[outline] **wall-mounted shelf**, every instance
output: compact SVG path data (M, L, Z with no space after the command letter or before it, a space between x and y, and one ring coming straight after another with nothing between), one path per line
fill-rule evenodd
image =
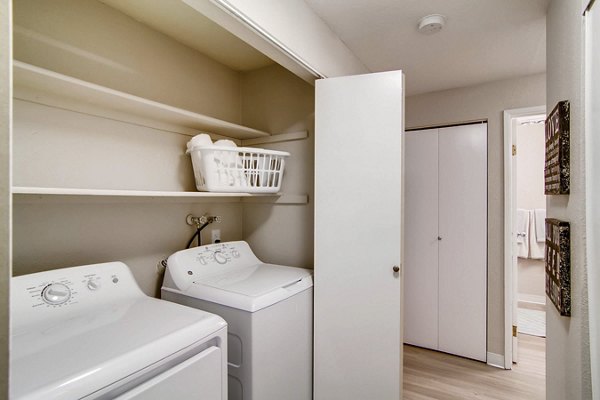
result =
M13 201L21 203L40 201L57 200L64 202L69 199L77 201L85 200L86 202L92 200L96 202L139 200L148 200L159 199L163 201L168 199L178 202L205 202L209 201L232 202L248 201L253 203L270 204L306 204L308 200L308 195L295 195L278 193L274 194L233 193L164 191L122 190L100 189L62 188L31 187L12 187Z
M178 108L122 92L78 79L15 60L13 64L14 88L14 97L17 99L88 114L149 127L193 136L200 131L205 131L223 136L241 140L270 137L269 133L250 128L201 114Z

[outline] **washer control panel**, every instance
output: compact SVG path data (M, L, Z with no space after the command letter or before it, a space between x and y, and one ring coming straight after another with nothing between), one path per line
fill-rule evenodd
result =
M187 249L175 253L168 258L167 274L165 279L172 279L175 285L181 290L185 290L194 281L204 276L212 276L216 274L221 274L226 270L255 265L261 262L254 254L247 243L243 241L226 242L208 245Z
M222 243L213 245L199 247L197 249L195 258L197 262L204 266L212 264L224 265L235 259L240 259L240 251L233 245L229 243Z

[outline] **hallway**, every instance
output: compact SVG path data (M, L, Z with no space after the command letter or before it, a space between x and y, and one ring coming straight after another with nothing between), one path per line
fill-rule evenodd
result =
M518 365L513 365L513 370L509 371L491 367L483 363L442 353L411 346L404 346L404 400L466 400L475 399L498 400L545 400L545 338L519 334L519 341L520 361Z

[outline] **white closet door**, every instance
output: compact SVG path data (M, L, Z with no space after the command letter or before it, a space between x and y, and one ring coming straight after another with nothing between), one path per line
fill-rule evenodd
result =
M438 128L408 132L405 136L405 188L404 275L405 282L404 289L405 296L404 309L405 313L404 338L405 343L433 349L438 349Z
M315 252L314 399L319 400L376 399L381 400L396 400L401 397L402 365L401 274L393 270L401 262L402 145L404 98L402 72L398 71L320 80L316 82L315 185Z
M439 350L483 361L486 359L487 247L487 124L475 124L439 129L439 230L440 234L439 285Z

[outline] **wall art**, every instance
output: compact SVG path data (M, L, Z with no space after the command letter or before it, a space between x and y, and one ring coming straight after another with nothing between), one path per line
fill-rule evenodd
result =
M561 195L570 193L570 105L569 101L561 101L554 108L545 121L545 195Z
M556 219L549 218L545 219L546 235L545 269L546 273L546 293L562 316L571 316L571 297L570 276L571 272L570 259L570 223Z

